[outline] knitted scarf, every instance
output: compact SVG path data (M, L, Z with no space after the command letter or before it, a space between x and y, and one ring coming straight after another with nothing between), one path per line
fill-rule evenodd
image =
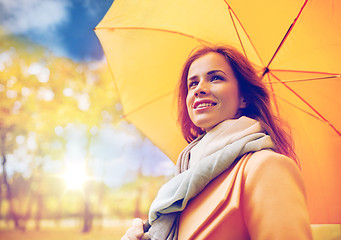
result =
M182 152L179 156L177 163L177 175L170 180L161 187L157 195L150 208L149 215L149 221L151 225L149 232L152 240L176 240L178 233L179 214L186 206L189 200L193 198L201 192L208 183L231 166L234 162L239 160L245 153L258 151L264 149L274 149L275 147L269 135L267 135L258 121L244 116L238 119L227 120L219 124L204 135L199 137L190 143Z

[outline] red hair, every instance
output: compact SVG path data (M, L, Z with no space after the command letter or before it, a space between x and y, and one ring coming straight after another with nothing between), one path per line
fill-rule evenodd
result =
M247 58L234 48L227 46L204 46L195 50L188 58L184 65L178 86L178 122L181 128L183 136L189 143L206 131L194 125L189 116L187 111L186 100L188 92L187 84L188 72L191 65L194 61L207 54L213 52L223 55L233 70L239 84L239 91L244 98L247 104L246 108L242 109L241 115L258 120L262 126L271 137L275 144L278 152L292 158L297 162L297 157L294 151L292 136L288 133L289 127L287 123L274 114L271 105L270 94L267 88L254 68ZM282 127L286 126L286 132Z

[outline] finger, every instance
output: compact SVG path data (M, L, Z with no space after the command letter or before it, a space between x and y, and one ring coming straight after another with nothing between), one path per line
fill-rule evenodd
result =
M142 236L144 232L143 231L143 221L140 219L134 219L131 227L127 230L126 235L130 240L140 239Z
M150 240L151 238L150 234L147 232L148 233L144 233L142 237L142 240Z
M134 226L138 227L143 226L143 220L139 218L135 218L134 220L133 218L132 225L133 226Z

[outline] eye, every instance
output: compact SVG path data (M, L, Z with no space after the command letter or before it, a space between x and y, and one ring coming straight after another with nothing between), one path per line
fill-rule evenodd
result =
M197 84L198 86L198 81L190 81L188 84L188 88L191 88L196 86Z
M223 76L218 75L214 75L211 77L211 81L221 81L225 79Z

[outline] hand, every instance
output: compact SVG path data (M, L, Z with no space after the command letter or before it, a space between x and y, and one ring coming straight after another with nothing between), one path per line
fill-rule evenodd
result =
M148 233L144 233L143 227L143 223L142 219L137 218L133 220L132 225L127 231L125 235L120 239L123 240L145 240L150 239L149 235Z

